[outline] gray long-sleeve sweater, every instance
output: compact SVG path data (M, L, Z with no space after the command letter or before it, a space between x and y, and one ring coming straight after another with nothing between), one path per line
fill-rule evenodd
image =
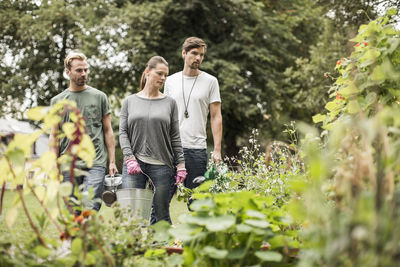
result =
M184 163L184 157L180 137L179 130L178 109L175 100L167 96L163 98L153 99L149 99L138 96L135 94L128 96L123 102L120 118L119 135L120 143L123 154L125 158L134 155L140 155L150 157L158 160L173 168L175 164Z

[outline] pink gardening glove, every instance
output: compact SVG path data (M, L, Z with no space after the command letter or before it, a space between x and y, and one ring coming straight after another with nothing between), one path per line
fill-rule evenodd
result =
M187 173L185 169L181 170L179 170L177 171L177 175L175 177L176 181L175 185L177 185L179 183L184 183L182 182L186 179Z
M141 171L141 169L139 164L136 159L132 158L127 158L125 161L127 168L127 170L128 174L132 175L135 174L139 174Z

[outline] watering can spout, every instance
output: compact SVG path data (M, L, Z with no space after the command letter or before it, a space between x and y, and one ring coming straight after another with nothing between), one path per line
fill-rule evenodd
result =
M193 183L198 184L204 183L203 182L207 179L203 176L199 176L193 179Z

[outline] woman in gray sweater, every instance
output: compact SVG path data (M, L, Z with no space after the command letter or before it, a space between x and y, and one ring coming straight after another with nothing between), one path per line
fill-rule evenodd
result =
M146 175L150 177L156 189L153 201L152 223L164 220L171 222L169 214L169 195L171 191L172 184L182 182L186 177L186 172L183 153L179 131L178 109L175 100L161 93L160 90L164 85L168 72L168 64L165 59L159 56L154 56L148 61L140 82L140 91L127 97L123 102L120 118L120 143L124 157L123 174L123 188L145 188L147 179ZM175 167L177 172L174 180Z

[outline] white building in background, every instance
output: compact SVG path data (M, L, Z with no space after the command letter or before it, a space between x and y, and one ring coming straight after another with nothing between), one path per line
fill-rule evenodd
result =
M8 119L0 118L0 158L2 154L2 145L8 145L11 140L13 139L15 134L24 134L28 135L32 133L36 130L35 127L28 122L12 119ZM40 156L50 148L48 147L49 141L49 137L43 133L36 141L32 146L30 159L26 161L25 169L29 169L33 161L40 157ZM26 178L32 178L35 172L31 171ZM10 186L5 186L8 188Z
M35 127L28 122L11 119L6 119L0 118L0 129L1 143L9 144L10 139L11 141L14 136L16 133L22 134L27 134L27 135L32 133L36 130ZM48 150L49 137L43 133L37 140L33 145L31 157L36 158L40 157L44 152Z

